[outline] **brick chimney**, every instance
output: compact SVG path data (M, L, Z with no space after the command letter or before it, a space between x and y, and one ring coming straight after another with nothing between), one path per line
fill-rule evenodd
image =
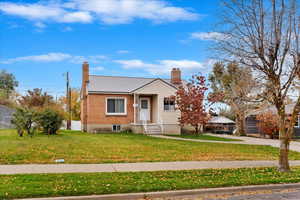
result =
M81 115L82 131L87 132L87 120L88 116L87 109L87 96L88 98L87 91L87 84L89 81L89 66L88 62L84 62L82 65L82 87L81 91L82 93L81 110Z
M181 70L178 68L173 68L171 72L171 83L177 85L177 84L181 84Z

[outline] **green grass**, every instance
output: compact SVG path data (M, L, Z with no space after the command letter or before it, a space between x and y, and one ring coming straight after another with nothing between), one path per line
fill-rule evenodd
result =
M108 194L117 193L143 192L171 190L220 187L229 186L254 185L259 184L291 183L300 182L300 167L296 167L291 173L280 173L274 168L252 168L230 169L213 169L182 171L161 171L153 172L99 173L54 174L42 174L20 175L0 175L0 199L4 199L38 197L63 196L76 195Z
M169 135L167 136L181 137L179 138L195 139L205 140L220 141L241 141L243 140L235 139L227 138L215 136L205 134L202 134L198 135Z
M149 136L133 134L95 134L83 133L79 131L63 131L57 135L47 136L42 134L36 135L31 138L27 136L22 138L18 136L15 130L0 130L0 164L54 163L54 159L65 159L65 163L107 163L130 162L144 162L167 161L195 161L218 160L274 160L278 159L278 148L268 146L235 144L229 144L182 141L149 137ZM300 153L291 151L289 159L294 160L300 159Z

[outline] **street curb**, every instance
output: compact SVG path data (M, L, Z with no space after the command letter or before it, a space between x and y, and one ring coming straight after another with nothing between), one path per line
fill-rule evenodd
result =
M186 196L197 195L221 194L240 192L252 191L263 190L286 189L293 189L300 188L300 183L292 183L288 184L275 184L263 185L241 186L232 187L212 188L201 189L183 190L166 191L154 192L134 193L114 194L100 195L78 196L52 197L48 198L41 198L19 199L22 200L78 200L120 200L118 199L127 200L133 200L146 198L158 198Z

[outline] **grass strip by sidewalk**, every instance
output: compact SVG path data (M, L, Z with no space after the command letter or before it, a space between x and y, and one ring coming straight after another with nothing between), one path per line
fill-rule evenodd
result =
M198 135L168 135L168 136L184 138L191 139L207 140L218 141L242 141L244 140L237 139L225 138L221 136L220 137L216 136L209 135L205 134L202 134Z
M229 169L214 169L196 170L174 171L141 172L111 173L86 173L54 174L40 174L18 175L0 175L0 199L4 199L38 197L45 197L79 195L106 194L120 193L141 192L187 189L206 188L230 186L255 185L260 184L291 183L300 182L300 167L293 167L291 173L280 173L274 168L251 168Z

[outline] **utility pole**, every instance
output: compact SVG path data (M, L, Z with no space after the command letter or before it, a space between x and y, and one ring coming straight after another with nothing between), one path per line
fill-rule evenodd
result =
M67 123L67 130L71 130L71 91L69 81L70 80L69 77L69 72L67 72L66 75L66 99L68 116Z

